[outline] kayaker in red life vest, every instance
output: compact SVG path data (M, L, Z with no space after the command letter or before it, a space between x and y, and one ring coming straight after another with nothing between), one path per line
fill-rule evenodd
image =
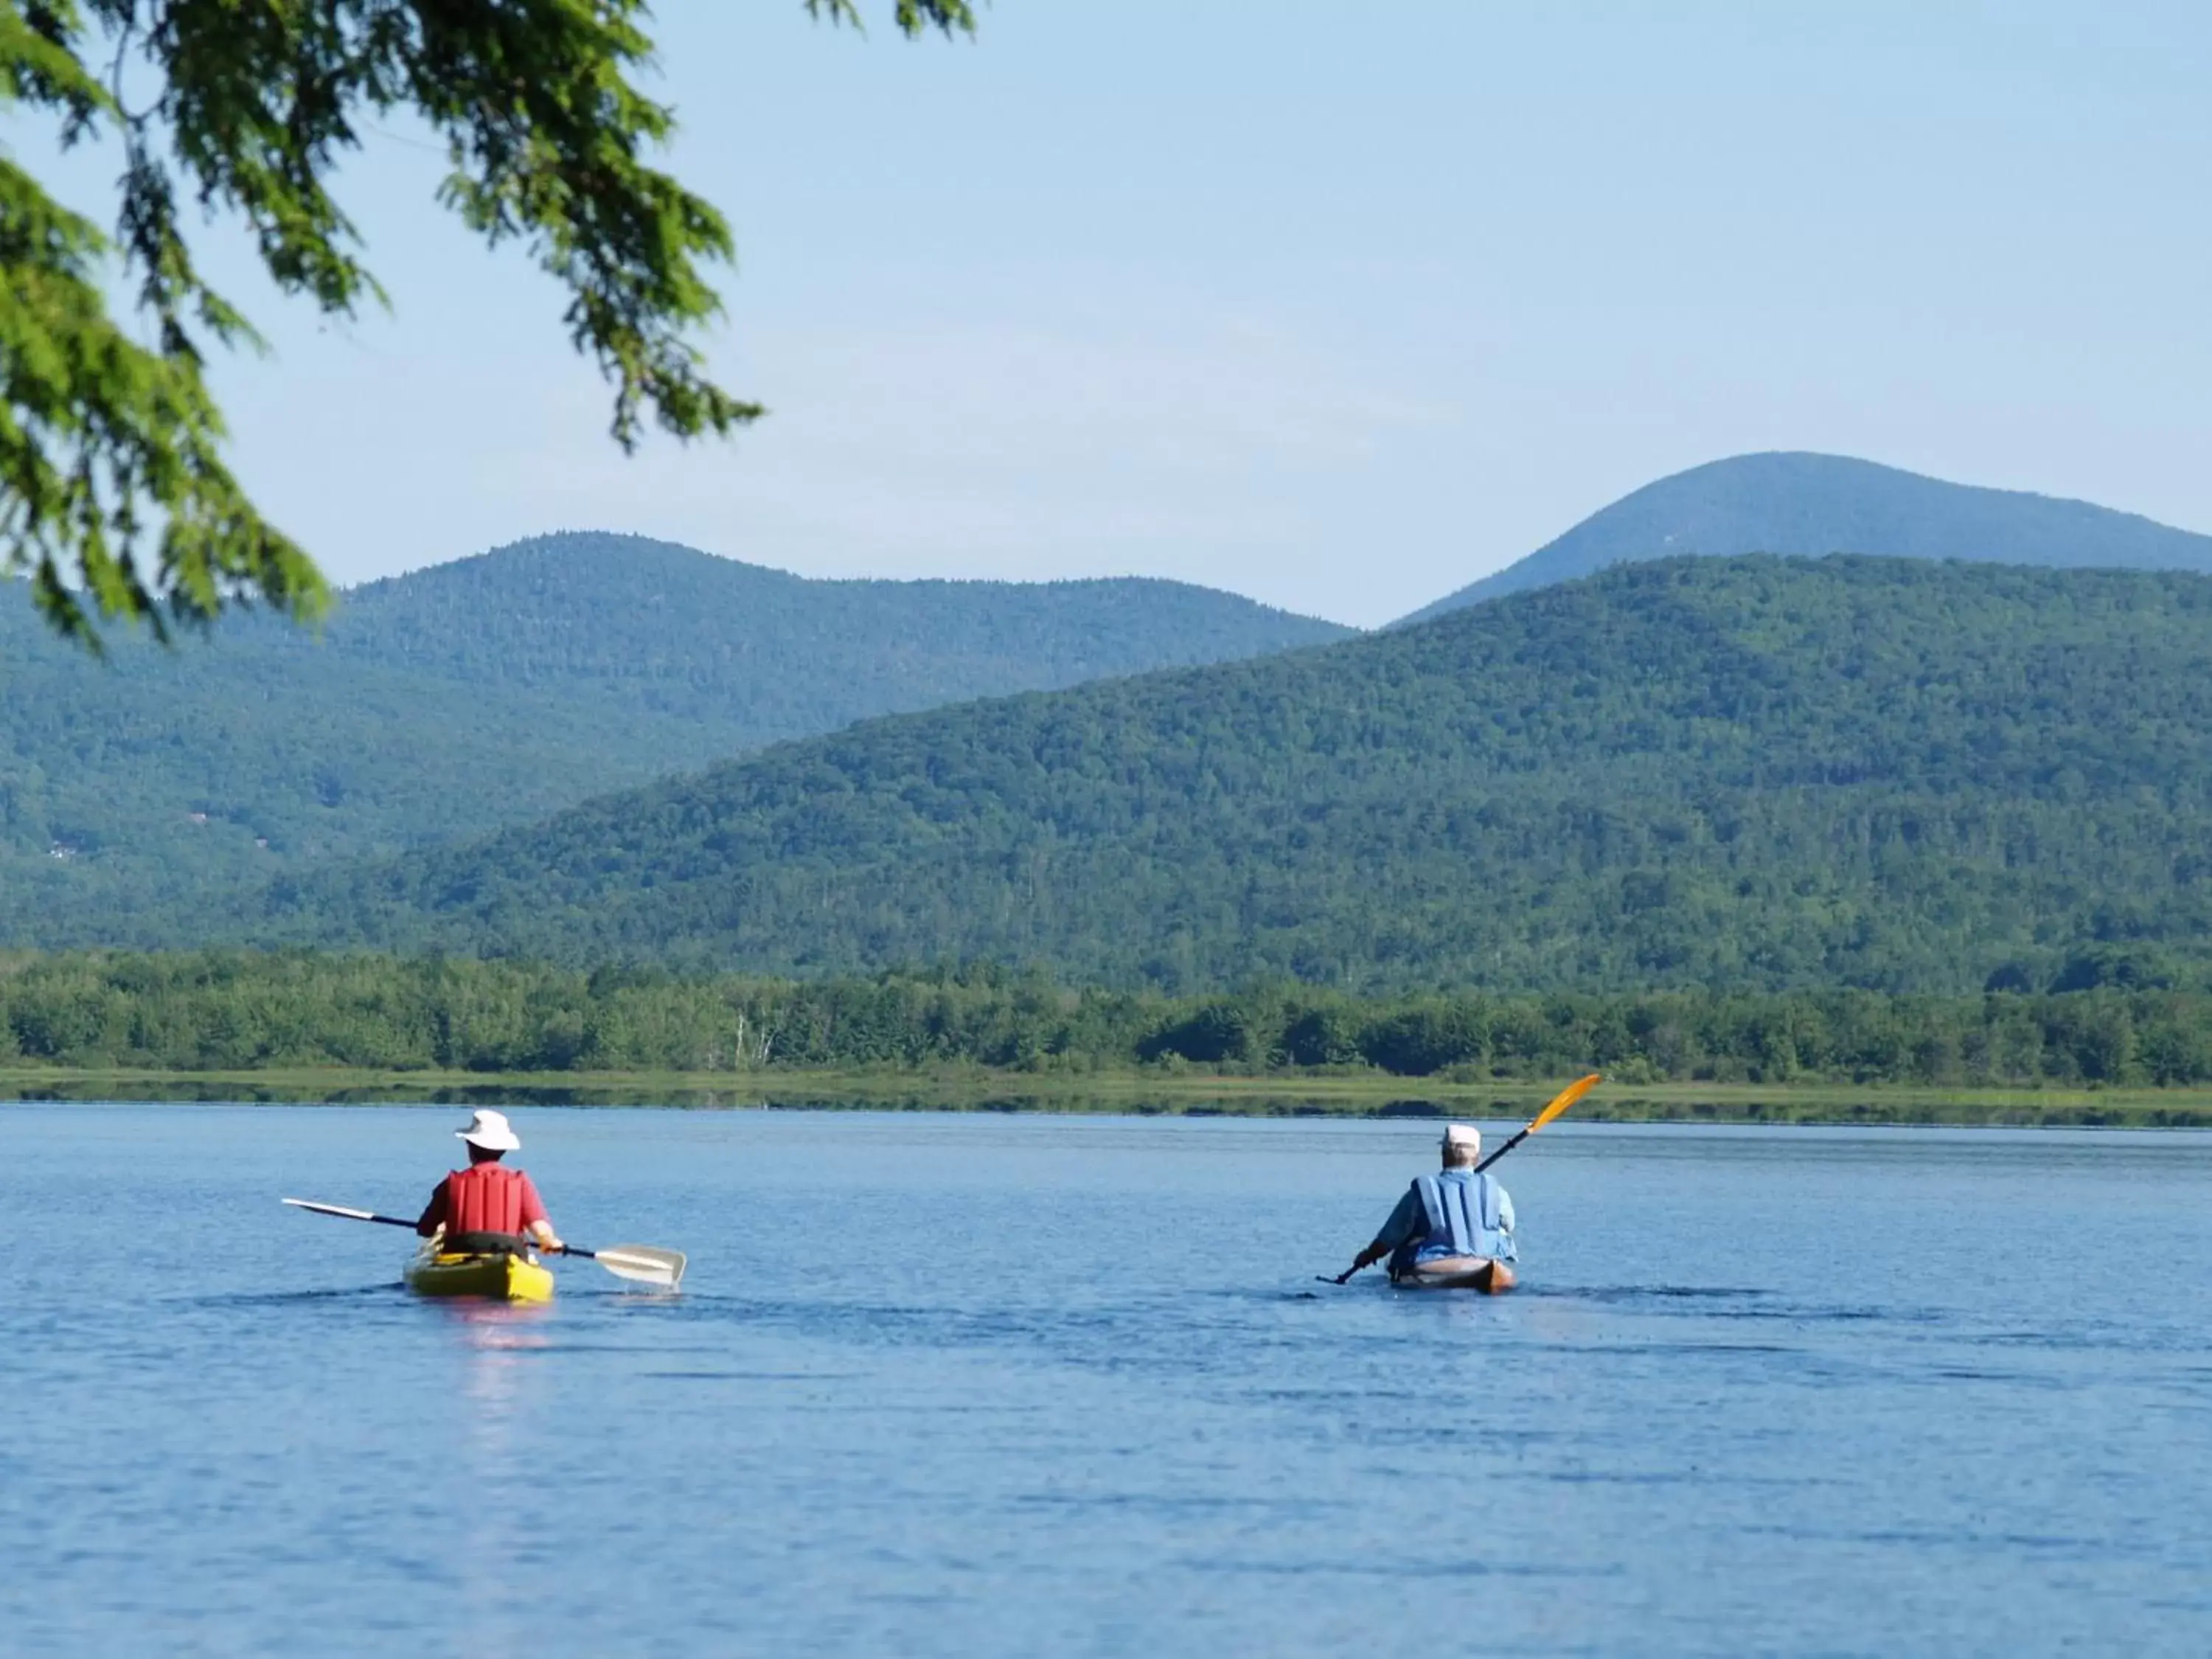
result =
M532 1180L522 1170L504 1167L500 1161L506 1152L519 1150L521 1143L502 1113L478 1109L467 1127L454 1133L469 1146L469 1168L452 1172L437 1185L415 1229L425 1238L444 1227L446 1246L460 1251L526 1248L532 1240L545 1253L557 1253L562 1246Z

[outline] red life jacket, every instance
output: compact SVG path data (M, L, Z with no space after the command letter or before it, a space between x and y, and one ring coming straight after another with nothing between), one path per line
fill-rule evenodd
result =
M530 1188L524 1172L487 1161L449 1174L447 1181L448 1202L445 1226L448 1237L464 1232L523 1233L526 1226L524 1194Z

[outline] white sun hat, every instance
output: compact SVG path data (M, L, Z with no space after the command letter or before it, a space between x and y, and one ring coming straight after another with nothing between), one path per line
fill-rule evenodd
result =
M1446 1151L1464 1148L1473 1154L1479 1156L1481 1145L1481 1133L1477 1127L1463 1123L1450 1123L1445 1130L1442 1145Z
M455 1132L457 1136L471 1145L488 1151L509 1152L519 1150L522 1144L504 1115L495 1110L478 1110L474 1112L469 1127Z

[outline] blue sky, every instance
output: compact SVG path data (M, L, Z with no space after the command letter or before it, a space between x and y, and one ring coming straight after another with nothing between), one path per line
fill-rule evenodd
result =
M606 397L559 328L560 298L516 253L487 254L431 204L441 159L407 128L377 134L345 181L395 310L334 325L270 298L224 238L210 252L278 349L222 369L241 469L278 520L347 582L442 560L553 527L630 529L811 574L1036 578L1140 573L1191 579L1358 624L1379 623L1515 559L1617 495L1666 472L1747 449L1826 449L1977 483L2078 496L2211 531L2212 235L2212 9L2199 3L1494 4L1432 0L1363 8L1298 0L995 0L975 42L906 44L880 19L867 39L808 23L798 0L664 0L662 92L685 125L670 164L732 216L741 251L712 356L725 380L773 412L734 445L649 443L627 460L605 438ZM64 175L82 205L107 169L82 158Z

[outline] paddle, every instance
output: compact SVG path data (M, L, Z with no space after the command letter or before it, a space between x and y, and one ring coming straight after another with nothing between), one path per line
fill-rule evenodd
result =
M382 1215L370 1212L286 1197L281 1200L285 1205L319 1213L374 1223L413 1229L416 1223L404 1218Z
M1516 1133L1477 1164L1474 1171L1480 1174L1527 1139L1565 1113L1601 1081L1601 1074L1592 1073L1579 1079L1556 1096L1526 1127ZM1316 1275L1316 1280L1340 1285L1346 1284L1352 1275L1382 1257L1378 1255L1370 1257L1363 1250L1362 1258L1340 1275Z
M617 1277L672 1290L678 1288L687 1264L687 1257L681 1251L635 1244L618 1244L592 1250L564 1244L562 1253L588 1258Z
M688 1260L682 1252L636 1244L618 1244L595 1250L565 1243L559 1253L592 1260L616 1277L672 1290L679 1287ZM416 1222L367 1211L286 1197L283 1204L318 1213L413 1230Z
M1579 1079L1555 1097L1528 1126L1510 1137L1476 1166L1476 1174L1484 1171L1526 1139L1563 1115L1600 1082L1601 1074L1593 1073Z

